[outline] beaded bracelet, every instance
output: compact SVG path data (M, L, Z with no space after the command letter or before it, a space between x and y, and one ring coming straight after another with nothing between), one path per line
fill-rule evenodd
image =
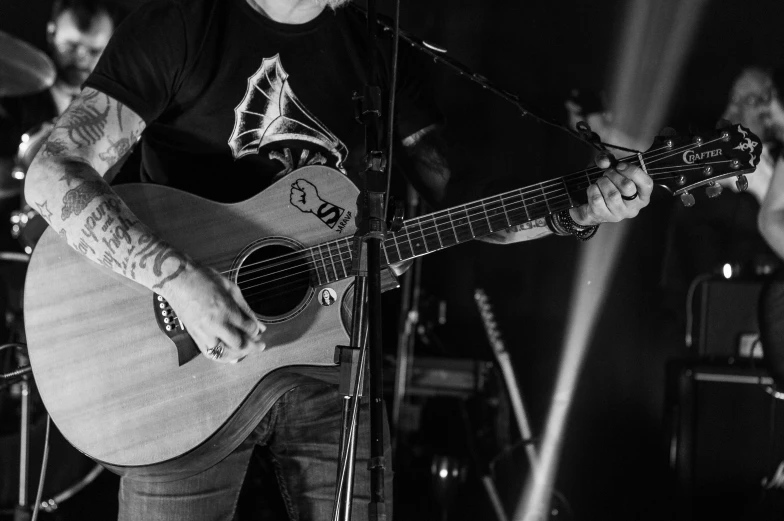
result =
M568 209L552 215L553 228L559 228L567 233L564 234L572 235L581 241L586 241L592 238L597 232L599 225L590 226L586 226L578 224L573 220Z
M545 222L549 230L554 234L560 236L568 236L572 234L564 229L560 224L555 217L555 214L545 216Z

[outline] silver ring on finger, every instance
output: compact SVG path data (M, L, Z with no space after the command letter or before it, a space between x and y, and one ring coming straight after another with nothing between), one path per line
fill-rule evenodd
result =
M628 196L621 194L622 199L626 201L631 201L635 199L639 196L639 192L636 191L632 196Z
M207 356L214 360L218 360L223 356L224 352L224 346L223 341L219 340L215 346L209 347L206 351Z

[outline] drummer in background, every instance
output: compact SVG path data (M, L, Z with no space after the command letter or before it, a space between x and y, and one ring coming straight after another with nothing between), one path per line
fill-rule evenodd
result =
M41 92L24 96L0 99L0 220L0 250L18 249L8 230L10 225L3 227L8 221L7 214L20 208L21 187L19 181L12 178L11 173L14 166L14 159L24 134L35 132L42 124L50 122L63 113L74 98L80 93L82 84L92 71L109 40L118 21L114 5L96 0L55 0L50 20L46 26L48 51L56 70L56 81L50 88Z

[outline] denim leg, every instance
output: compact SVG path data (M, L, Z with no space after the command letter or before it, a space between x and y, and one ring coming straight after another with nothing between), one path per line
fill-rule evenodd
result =
M255 444L265 442L270 433L270 426L274 424L279 405L276 404L246 440L228 456L216 465L194 476L170 482L156 483L135 480L124 477L121 479L119 495L119 521L231 521L234 517L238 498Z
M330 521L333 508L342 417L342 400L335 387L320 383L301 385L283 396L280 401L274 433L269 442L269 447L277 470L283 496L289 511L292 521ZM370 496L370 481L368 472L370 423L367 396L362 402L358 432L357 452L352 520L363 521L367 520L367 506ZM384 422L384 434L386 465L385 495L388 519L392 520L392 480L389 430L385 415Z

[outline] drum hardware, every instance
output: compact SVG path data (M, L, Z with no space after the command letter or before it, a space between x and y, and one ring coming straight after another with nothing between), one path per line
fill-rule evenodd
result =
M15 341L0 345L0 352L4 355L0 363L0 415L0 425L4 427L0 441L0 461L14 462L8 466L0 465L0 519L7 515L15 519L28 519L33 506L48 513L57 510L61 505L94 481L104 469L73 449L55 428L49 437L48 414L46 418L46 430L44 434L43 408L38 400L30 365L26 355L21 322L21 312L11 310L17 307L21 308L21 282L25 276L15 272L10 274L6 286L8 305L6 323L8 338ZM40 475L46 478L46 488L39 477L38 499L33 498L38 461L46 462L41 457L41 445L50 445L53 459L47 478L42 467ZM9 275L8 271L17 267L24 269L29 260L29 256L18 252L0 252L0 262L4 263L4 274ZM19 457L18 470L15 462L17 453ZM19 281L20 287L14 287L14 281ZM49 454L44 446L44 455Z
M30 255L32 252L34 244L40 236L40 233L36 234L31 233L32 228L28 228L28 224L37 222L36 218L40 215L28 206L26 206L21 210L13 210L10 217L11 227L11 236L18 241L24 248L25 254Z
M0 380L9 381L20 380L21 396L20 437L20 448L19 481L18 502L15 508L14 519L24 519L28 510L28 500L27 496L28 484L29 442L30 412L30 381L31 367L27 365L18 368L10 373L0 375ZM17 349L18 358L20 362L28 360L24 352L26 348L25 344L11 343L0 346L0 351L7 349Z
M0 97L19 96L36 93L44 90L54 84L56 77L56 71L52 62L43 52L28 44L0 30Z

